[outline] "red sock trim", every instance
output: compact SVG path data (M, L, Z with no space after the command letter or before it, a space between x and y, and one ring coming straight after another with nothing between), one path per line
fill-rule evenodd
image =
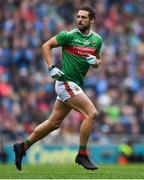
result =
M87 153L88 155L87 150L79 150L79 154L83 155L87 155Z
M29 140L27 138L26 141L24 142L24 146L25 152L31 145L31 144Z

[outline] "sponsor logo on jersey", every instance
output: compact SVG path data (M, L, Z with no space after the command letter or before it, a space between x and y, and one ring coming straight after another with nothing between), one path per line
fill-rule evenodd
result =
M87 40L83 42L85 46L86 45L89 45L91 43Z
M73 41L76 43L81 43L79 44L89 45L91 43L87 40L84 41L78 40L77 39Z
M92 47L82 46L74 46L68 45L64 47L64 50L74 55L80 56L80 57L85 58L89 55L87 54L91 55L95 55L96 48Z
M82 41L77 39L75 39L74 42L78 43L82 43Z

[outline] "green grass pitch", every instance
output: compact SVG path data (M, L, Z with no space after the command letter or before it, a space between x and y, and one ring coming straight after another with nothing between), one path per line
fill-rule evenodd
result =
M142 164L135 164L119 165L113 164L115 165L99 165L99 169L94 171L88 171L86 170L82 167L75 164L49 164L45 165L23 165L23 167L22 171L17 171L14 165L0 165L0 179L144 179L144 165Z

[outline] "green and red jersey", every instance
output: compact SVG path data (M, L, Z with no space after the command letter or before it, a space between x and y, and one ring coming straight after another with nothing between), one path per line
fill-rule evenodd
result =
M62 46L62 70L64 74L65 75L58 80L65 81L71 81L76 83L77 85L82 86L84 78L90 66L90 64L86 61L86 57L88 57L88 54L92 55L99 54L101 50L102 42L102 38L96 33L92 31L87 35L83 34L76 28L68 32L69 31L62 31L58 34L55 36L59 46Z

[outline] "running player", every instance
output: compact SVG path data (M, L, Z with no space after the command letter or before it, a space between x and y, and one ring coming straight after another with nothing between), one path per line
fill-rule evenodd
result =
M43 54L48 66L50 76L56 80L55 86L57 97L53 110L49 118L45 121L36 127L30 136L23 142L14 144L15 159L15 163L18 170L21 170L21 164L23 156L26 154L26 150L33 144L41 139L59 127L62 122L69 112L73 109L81 113L85 118L81 126L80 131L80 135L79 150L75 160L75 162L83 166L84 168L93 170L99 168L91 162L88 156L87 151L87 144L93 124L98 114L97 110L93 104L83 91L81 87L83 83L83 80L90 66L97 68L101 63L101 58L100 54L102 43L101 37L90 29L91 24L93 24L95 20L95 12L90 6L86 6L79 9L77 15L77 28L74 29L68 32L64 30L49 40L42 46ZM62 48L62 68L61 70L54 66L52 58L52 48L59 47L60 45Z

